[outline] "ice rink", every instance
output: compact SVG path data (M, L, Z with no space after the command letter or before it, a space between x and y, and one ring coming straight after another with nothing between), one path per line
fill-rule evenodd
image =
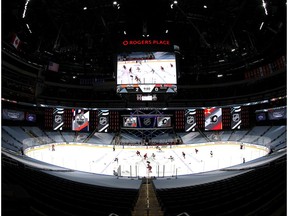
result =
M157 149L156 146L149 146L148 148L143 146L115 146L115 151L112 146L105 146L89 144L55 144L55 151L52 150L52 144L48 145L35 147L26 151L26 155L35 159L59 166L75 170L108 175L113 175L135 177L153 176L157 177L190 174L215 170L232 166L253 160L267 154L268 150L263 147L245 144L241 150L240 143L224 143L183 145L171 146L160 146L161 149ZM148 163L152 168L150 173L147 168ZM137 149L141 155L136 155ZM146 153L148 158L143 158Z

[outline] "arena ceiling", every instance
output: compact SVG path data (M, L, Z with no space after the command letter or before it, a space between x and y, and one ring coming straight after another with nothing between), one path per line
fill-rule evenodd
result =
M60 56L69 56L70 60L79 63L93 60L95 65L105 68L105 73L112 73L111 63L113 55L117 50L118 41L126 38L141 39L145 37L161 39L168 39L180 48L182 66L181 73L206 72L219 68L224 69L233 66L238 67L244 64L248 64L264 56L278 55L286 49L286 1L280 0L269 1L265 0L245 0L241 1L235 0L179 0L177 4L170 0L120 0L116 2L104 0L43 0L39 1L33 0L11 0L2 2L2 29L3 33L16 32L25 43L31 52L44 51Z
M233 80L232 76L237 76L242 72L251 68L256 65L268 63L281 56L286 55L286 1L282 0L228 0L180 0L176 1L166 0L120 0L116 1L110 0L11 0L2 2L2 40L10 41L11 34L16 33L25 48L25 53L35 57L58 62L64 71L75 66L71 73L65 73L62 80L66 82L71 74L71 84L73 74L96 77L105 77L104 81L115 86L115 55L119 50L119 45L121 41L129 39L138 40L152 39L169 40L174 47L178 47L178 84L187 85L186 80L192 80L196 84L201 81L200 85L211 77L210 83L214 83L214 78L220 73L229 80ZM60 80L58 75L55 80Z

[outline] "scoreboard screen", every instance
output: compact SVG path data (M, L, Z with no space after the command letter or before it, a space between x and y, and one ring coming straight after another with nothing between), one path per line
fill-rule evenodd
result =
M177 81L176 58L173 52L128 52L124 53L118 54L117 59L117 93L159 93L177 93Z

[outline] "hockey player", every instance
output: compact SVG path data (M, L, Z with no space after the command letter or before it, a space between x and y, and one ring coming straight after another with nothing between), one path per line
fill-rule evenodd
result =
M114 160L114 162L117 162L118 164L118 160L117 156Z
M152 167L149 162L148 164L147 162L147 168L149 173L152 173Z
M185 160L185 154L186 156L185 152L182 152L182 155Z
M136 154L137 156L141 156L140 153L139 149L138 151L137 149Z

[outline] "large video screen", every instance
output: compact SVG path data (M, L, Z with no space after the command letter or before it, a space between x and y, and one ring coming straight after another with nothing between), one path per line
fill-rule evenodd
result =
M177 81L176 58L174 52L131 52L129 53L124 53L118 54L117 59L117 93L173 93L177 92Z

